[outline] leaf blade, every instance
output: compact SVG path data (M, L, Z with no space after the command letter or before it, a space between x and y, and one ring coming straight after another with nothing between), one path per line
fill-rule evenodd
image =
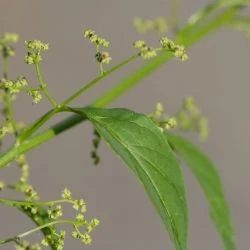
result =
M223 190L220 179L218 175L216 170L211 162L198 148L182 137L171 134L167 134L168 141L173 147L177 153L177 154L181 156L196 177L207 199L209 204L211 217L224 244L226 250L235 250L236 248L233 238L233 231L231 223L228 205L224 197Z
M77 112L86 115L104 139L109 145L127 165L139 179L143 185L148 195L163 221L177 250L185 250L187 238L187 217L185 196L181 172L177 162L167 141L161 132L150 119L143 115L124 109L116 109L106 110L100 109L89 108L74 110Z

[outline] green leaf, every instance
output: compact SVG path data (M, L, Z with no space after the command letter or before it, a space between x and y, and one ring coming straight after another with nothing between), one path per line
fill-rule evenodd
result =
M169 142L176 152L177 154L181 156L189 167L197 179L208 201L210 209L211 217L223 241L226 250L235 250L236 248L233 238L233 232L230 219L230 215L227 202L226 202L224 197L222 185L219 177L216 170L211 162L200 150L185 139L175 135L167 134L167 138Z
M84 109L74 109L74 112L87 116L102 137L107 143L135 174L143 185L148 195L155 207L167 229L173 242L177 250L185 250L187 238L187 213L185 196L182 175L180 169L166 138L155 124L147 116L130 111L126 109L106 109L86 108Z

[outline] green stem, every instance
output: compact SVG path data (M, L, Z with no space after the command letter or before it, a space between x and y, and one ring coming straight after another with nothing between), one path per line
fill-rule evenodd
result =
M76 223L75 221L69 220L56 220L58 221L53 221L40 226L32 229L26 232L10 238L2 240L0 240L0 245L6 244L6 243L10 242L14 242L18 241L22 238L39 231L45 228L53 226L57 224L68 224L75 225Z
M64 101L61 104L61 106L63 106L67 105L73 100L79 96L84 92L95 85L97 83L101 80L115 71L120 68L126 65L130 62L134 60L140 56L137 54L126 59L120 63L116 65L104 73L94 79L86 85L81 88L74 93Z
M7 74L8 70L8 61L6 57L4 55L3 58L3 76L6 80L8 78Z
M73 115L59 123L47 130L27 140L22 144L18 146L13 147L6 152L0 159L0 168L4 167L19 155L24 153L37 146L45 142L59 134L71 128L86 119L78 115ZM136 85L141 80L154 71L170 59L169 54L163 51L158 56L154 58L150 61L137 70L131 75L123 80L119 85L117 85L112 89L99 98L94 102L94 106L99 107L103 107L113 101L130 88ZM209 33L217 29L227 22L231 20L231 19L235 13L234 9L231 8L226 10L217 16L210 22L197 31L197 34L193 34L189 36L184 37L181 33L178 37L178 42L181 41L183 45L188 46L195 43Z
M64 199L52 201L26 201L16 200L0 199L0 204L1 204L13 207L18 206L30 206L35 205L39 206L40 205L47 206L55 204L60 204L65 203L74 204L74 201L72 200L68 200Z
M40 69L39 62L37 62L33 65L35 65L36 74L38 79L39 85L40 83L40 88L41 90L47 98L49 102L50 102L53 107L57 107L57 104L53 97L51 97L46 87L46 85L43 79Z

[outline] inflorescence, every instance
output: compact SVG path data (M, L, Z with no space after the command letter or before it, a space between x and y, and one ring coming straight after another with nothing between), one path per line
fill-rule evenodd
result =
M139 17L136 17L134 20L134 25L138 32L143 33L145 33L151 31L156 31L160 33L160 34L164 34L168 31L168 27L167 20L163 17L159 17L153 20L151 19L143 19Z
M96 51L95 58L98 63L99 63L100 67L100 73L103 74L104 74L103 64L109 64L112 59L109 54L108 52L100 50L101 47L105 47L108 48L109 46L109 42L105 39L97 35L93 30L90 29L83 32L83 36L88 39L89 39L90 42L96 46Z
M160 51L165 50L169 52L175 57L183 61L185 61L188 59L188 55L187 54L184 46L176 44L175 42L171 40L166 37L162 37L160 40L161 47L159 48L154 48L147 45L145 41L141 40L134 42L133 47L138 50L139 50L139 56L143 57L145 59L149 59L154 57L157 56L157 52Z
M164 108L161 103L157 103L156 107L154 112L149 115L153 121L157 124L162 131L172 129L179 129L182 131L190 132L194 132L198 133L201 140L207 139L209 131L208 126L207 117L203 116L200 110L195 103L194 97L188 97L184 98L182 106L178 112L174 116L170 116L164 112Z
M59 200L42 202L43 201L14 201L8 200L9 203L13 203L12 205L26 212L35 222L39 222L41 220L41 216L46 219L43 224L36 228L34 228L23 234L19 234L11 239L16 243L16 249L21 250L33 249L38 250L52 245L53 249L62 250L64 246L64 243L66 235L66 231L57 231L54 226L62 224L68 224L72 225L71 236L76 239L80 240L82 244L87 245L91 244L92 240L91 235L93 231L100 223L98 219L96 218L89 220L84 216L87 210L86 203L83 199L73 199L70 189L65 188L61 195L61 199ZM47 227L46 233L43 239L41 239L40 243L31 244L31 243L25 240L22 241L23 238L40 230L46 229ZM74 219L67 219L63 218L63 205L65 205L69 203L76 212ZM46 210L40 210L42 205Z

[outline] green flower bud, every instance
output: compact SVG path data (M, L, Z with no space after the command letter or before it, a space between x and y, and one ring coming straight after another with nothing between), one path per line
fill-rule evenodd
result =
M68 200L72 200L71 191L69 189L65 188L62 193L61 197L64 199Z
M48 43L41 42L40 40L31 40L29 41L25 41L26 48L30 50L39 51L39 52L43 50L48 50L49 48L49 47Z
M37 90L30 90L26 93L28 93L28 95L32 97L33 101L33 103L37 104L41 101L42 97L41 93Z
M97 62L102 63L109 64L112 59L109 55L109 53L107 52L97 52L95 56L95 57L97 61Z

